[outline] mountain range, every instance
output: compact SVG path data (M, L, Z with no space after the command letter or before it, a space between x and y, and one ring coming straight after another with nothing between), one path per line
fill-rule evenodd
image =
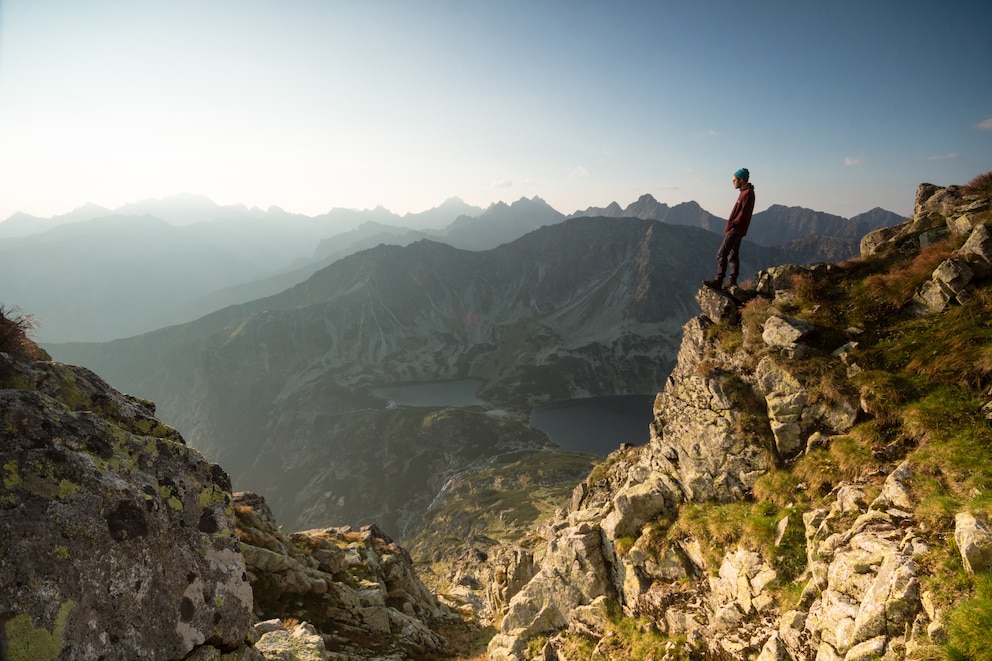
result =
M141 336L100 344L56 345L143 381L128 395L83 366L58 362L26 337L31 320L0 310L0 463L4 472L0 507L0 648L12 661L37 658L266 659L544 659L985 659L990 645L992 421L992 176L991 172L967 187L919 186L913 219L863 236L858 257L841 263L783 264L756 271L746 287L717 291L684 274L695 305L679 331L674 368L663 365L666 326L680 314L681 273L720 239L706 230L635 218L579 217L536 230L494 249L469 252L430 240L373 248L339 260L284 293ZM562 393L579 396L624 385L632 374L658 379L647 443L624 443L604 458L562 452L521 421L521 410ZM474 376L483 382L478 405L410 406L386 401L375 384L396 374ZM201 424L198 442L223 440L202 454L171 424L175 415L145 398L155 387ZM264 495L235 492L225 463L240 467L234 481L266 478L291 528L310 521L317 527L286 534ZM380 526L347 524L362 510L402 535L403 547ZM752 243L749 260L779 252Z
M426 238L468 250L486 250L515 239L539 227L560 223L567 218L538 197L493 205L484 210L453 198L423 213L400 216L380 207L370 210L335 209L312 218L273 207L265 211L240 205L220 206L201 196L182 195L130 204L113 211L89 204L68 214L46 219L16 213L0 224L0 304L31 311L37 323L36 336L42 342L106 341L190 321L221 308L273 295L303 281L335 260L380 244L405 245ZM790 247L795 261L808 262L854 256L858 232L899 222L897 215L877 209L849 220L809 210L772 207L755 215L751 240L766 245L780 245L795 238L804 241ZM634 217L721 231L723 221L691 202L669 207L646 195L623 210L615 203L601 209L594 208L568 216ZM114 294L108 294L107 282L114 283Z
M628 209L608 208L616 217L579 215L567 219L539 198L495 205L476 216L465 215L465 205L451 199L438 213L459 214L441 229L405 229L373 220L388 211L338 212L308 220L270 209L239 221L236 209L211 222L192 222L196 198L150 208L178 225L150 216L113 216L60 224L43 233L4 239L13 258L0 266L33 274L8 291L20 293L47 280L53 308L66 311L66 326L79 330L96 317L119 338L105 343L44 343L58 359L87 366L133 394L157 402L160 414L212 459L223 463L239 488L264 492L279 518L296 527L334 520L360 525L374 521L396 536L434 499L448 477L509 450L541 449L525 422L536 406L580 397L656 393L674 362L682 324L697 311L693 296L700 281L710 276L720 236L706 228L720 222L692 202L671 208L644 195ZM460 434L507 439L466 455L424 437L411 445L411 429L434 428L428 411L389 410L376 389L393 384L458 378L481 380L480 399L508 416L498 420L488 412L459 414ZM304 266L252 282L263 266L254 255L258 245L278 244L276 228L286 228L285 247L317 229L361 221L356 228L316 242L315 258ZM742 268L744 279L771 264L811 262L821 246L850 255L852 238L807 236L808 251L747 243ZM163 310L177 309L200 293L200 307L192 322L170 323ZM384 480L381 456L384 446L398 456L398 475ZM827 218L815 227L845 234L844 224ZM313 494L350 494L358 482L362 497L312 498ZM51 328L50 316L22 303ZM293 468L286 456L309 458ZM158 330L136 332L140 320ZM90 252L93 265L72 255ZM128 249L114 241L125 236Z
M215 311L194 321L111 342L46 344L57 359L89 367L130 393L157 402L159 414L180 430L190 443L227 468L237 488L264 492L277 517L298 528L334 520L360 525L374 521L395 536L436 497L448 477L508 451L542 449L525 422L536 406L580 397L656 393L663 386L676 355L682 324L698 310L694 298L699 282L709 276L720 236L703 229L638 218L579 217L544 226L489 250L469 251L424 238L404 246L382 244L337 260L284 292ZM436 410L393 408L376 389L396 383L431 382L461 378L478 379L485 410L443 415L444 426L436 425ZM743 277L794 256L783 249L750 245L742 263ZM450 429L441 438L494 438L473 452L456 452L424 429Z

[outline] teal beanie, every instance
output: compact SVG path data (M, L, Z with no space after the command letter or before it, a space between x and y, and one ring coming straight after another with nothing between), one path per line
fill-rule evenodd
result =
M734 173L734 176L744 181L749 181L749 170L745 168L741 168Z

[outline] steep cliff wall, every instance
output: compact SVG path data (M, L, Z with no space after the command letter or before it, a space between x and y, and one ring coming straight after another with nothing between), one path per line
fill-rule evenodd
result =
M649 658L822 659L911 658L948 641L946 615L971 596L969 576L989 570L992 539L983 523L989 512L980 487L988 477L992 372L987 319L992 318L990 213L988 198L963 195L962 190L921 186L914 219L865 237L861 259L843 264L776 268L760 273L750 289L731 294L702 288L696 297L704 313L686 323L677 364L656 404L650 444L617 450L576 489L571 504L540 531L541 543L497 557L489 596L499 632L489 645L490 660L632 657L632 638L654 650ZM618 622L635 621L635 634L621 634ZM948 538L958 539L958 553L950 553Z

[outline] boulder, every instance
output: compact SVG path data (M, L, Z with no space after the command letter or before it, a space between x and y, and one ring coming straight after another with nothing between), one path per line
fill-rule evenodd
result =
M861 258L867 257L876 253L882 248L889 244L894 238L905 232L908 226L907 222L903 224L885 227L869 232L862 237L859 250Z
M700 288L696 295L696 300L700 307L704 316L715 323L733 324L739 319L738 306L735 300L728 292L718 291L705 286Z
M962 247L955 252L955 256L966 260L976 278L987 278L992 276L992 231L987 224L978 224L971 232Z
M930 280L924 283L913 300L916 311L922 314L943 312L955 299L960 303L969 290L969 286L974 276L973 272L964 259L952 258L941 263L934 271Z
M959 512L955 517L955 528L954 537L967 572L974 573L987 571L992 568L992 535L986 525L969 512Z
M803 320L777 315L773 315L765 321L762 338L768 346L781 349L794 349L799 341L805 338L813 329L812 324Z
M262 659L251 644L252 592L236 535L229 479L223 470L186 445L179 433L154 418L154 405L117 391L85 368L49 362L23 362L0 353L0 373L7 376L0 394L0 457L4 487L0 501L0 613L9 660L163 659Z
M279 619L262 622L255 626L255 631L259 638L256 643L256 648L261 651L267 661L324 661L329 657L323 640L315 627L309 623L303 622L291 627L285 626Z
M803 411L807 402L807 393L798 380L771 358L766 356L759 363L755 372L755 378L766 403L769 421L779 455L786 458L794 456L806 446L801 423Z
M373 524L354 530L349 527L315 529L286 535L279 529L264 498L251 492L240 492L234 495L237 530L254 594L254 613L259 620L291 619L310 623L318 633L328 636L327 652L352 658L375 658L385 652L403 655L434 655L447 648L447 642L430 628L433 623L452 615L421 582L406 551ZM376 645L369 647L367 640L376 640Z
M775 297L776 292L793 290L793 277L808 272L808 267L793 265L781 265L762 270L755 276L755 293L768 297Z

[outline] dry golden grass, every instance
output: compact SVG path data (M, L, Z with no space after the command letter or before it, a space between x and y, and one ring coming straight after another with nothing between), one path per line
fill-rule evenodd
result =
M33 316L27 315L22 315L15 309L8 309L0 305L0 351L16 356L38 359L43 357L43 352L28 336L33 329L35 324Z
M966 195L978 195L992 198L992 171L977 176L970 181L963 187L962 192Z

